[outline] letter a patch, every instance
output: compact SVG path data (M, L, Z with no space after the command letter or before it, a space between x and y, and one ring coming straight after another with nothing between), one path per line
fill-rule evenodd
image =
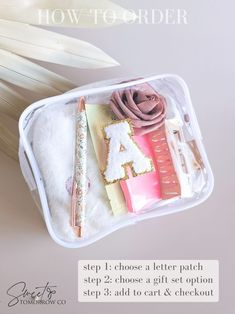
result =
M122 120L115 122L108 125L104 128L105 139L107 140L108 150L108 155L106 164L106 168L103 173L104 178L106 184L110 184L120 180L128 179L127 167L129 166L131 170L133 176L136 176L153 171L153 164L151 158L147 158L135 142L133 138L133 129L130 120Z

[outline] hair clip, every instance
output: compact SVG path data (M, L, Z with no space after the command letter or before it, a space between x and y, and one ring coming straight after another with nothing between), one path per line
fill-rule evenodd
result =
M162 199L169 199L181 195L181 188L174 166L172 158L170 149L168 144L165 126L163 126L156 130L148 134L149 139L152 146L153 151L155 158L155 162L157 166L159 173L161 189L161 193Z

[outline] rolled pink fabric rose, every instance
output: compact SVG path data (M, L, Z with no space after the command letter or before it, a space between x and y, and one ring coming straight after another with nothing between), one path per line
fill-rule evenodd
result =
M133 127L136 135L143 135L147 133L151 132L160 128L164 123L166 115L166 102L165 98L156 92L148 83L132 87L129 89L114 91L111 97L110 104L113 113L120 119L124 119L129 118L132 122Z

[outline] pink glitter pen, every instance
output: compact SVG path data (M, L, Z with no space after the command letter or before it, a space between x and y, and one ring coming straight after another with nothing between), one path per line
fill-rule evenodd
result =
M83 233L84 220L85 212L86 177L87 143L87 123L85 109L85 98L81 97L78 102L76 116L76 130L75 153L75 157L74 176L72 192L71 217L71 225L75 233L78 237L82 237Z

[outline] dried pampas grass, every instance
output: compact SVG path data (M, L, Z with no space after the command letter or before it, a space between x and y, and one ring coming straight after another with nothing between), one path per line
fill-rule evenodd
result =
M36 64L14 54L4 50L0 49L0 79L4 80L10 83L18 86L32 91L39 94L43 97L47 97L56 95L67 91L76 87L73 83L63 77L56 74Z
M73 38L26 24L3 20L0 20L0 46L1 48L22 56L39 60L73 67L84 68L93 68L91 69L110 67L119 65L116 61L105 53L100 49L84 41Z
M21 88L29 90L34 92L42 98L62 93L74 88L76 86L67 79L25 59L25 57L42 61L49 62L72 67L96 69L116 66L119 64L112 58L100 49L87 42L29 25L30 24L51 26L74 27L87 27L91 28L111 26L122 23L126 21L130 23L136 19L135 14L119 6L108 0L66 0L62 1L56 0L29 0L20 2L15 0L2 0L0 3L0 115L7 115L12 119L17 120L25 107L29 105L29 101L7 84L13 84ZM8 126L0 122L0 149L13 159L17 160L18 142L18 138L10 130ZM55 14L59 13L64 15L63 21L57 24Z
M11 158L17 161L18 159L18 137L11 132L5 124L2 124L4 123L0 121L0 143L1 151L2 151Z
M2 82L0 80L0 113L1 113L5 114L14 119L17 120L19 119L20 115L25 108L29 105L29 102L25 99L18 93L14 90Z

